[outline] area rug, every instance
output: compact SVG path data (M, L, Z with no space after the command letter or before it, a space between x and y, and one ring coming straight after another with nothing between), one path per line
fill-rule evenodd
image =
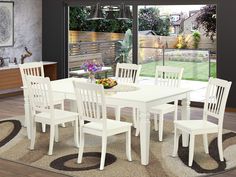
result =
M60 141L54 144L54 148L52 157L47 155L49 140L48 126L46 133L40 133L40 126L37 127L37 137L35 146L35 150L31 151L28 148L30 143L26 136L26 129L20 125L24 117L17 117L0 121L0 158L22 163L26 165L32 166L71 176L82 177L93 177L91 176L101 177L180 177L203 176L211 174L221 173L235 167L236 165L236 133L228 130L224 130L223 140L224 142L224 152L225 162L220 162L218 154L216 134L208 135L209 141L209 153L205 155L201 136L196 136L196 142L194 160L192 168L187 166L188 160L188 148L181 147L181 137L178 153L178 157L174 158L171 156L173 148L173 123L169 120L165 120L163 142L158 142L158 132L152 130L150 144L150 163L146 166L141 165L140 160L140 152L139 137L134 136L134 130L132 130L132 162L127 161L125 153L125 135L120 135L109 138L108 141L106 161L106 165L104 171L99 171L101 144L101 139L97 137L86 135L85 151L82 164L76 164L78 149L74 147L73 140L73 127L69 124L64 128L60 127L59 131ZM123 116L123 120L130 121L128 117Z

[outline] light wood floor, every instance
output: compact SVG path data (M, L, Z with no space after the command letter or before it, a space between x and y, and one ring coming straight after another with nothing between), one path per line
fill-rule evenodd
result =
M1 159L0 160L0 177L67 177L64 175L58 174L32 167L13 162ZM24 113L24 104L23 97L21 96L13 96L15 97L1 98L0 101L0 119L2 119L16 116L23 115ZM236 131L236 113L226 113L225 115L224 128L225 128ZM236 177L236 169L235 169L222 174L216 175L213 176L215 177ZM192 109L196 109L198 108L194 108ZM127 112L126 110L125 113Z

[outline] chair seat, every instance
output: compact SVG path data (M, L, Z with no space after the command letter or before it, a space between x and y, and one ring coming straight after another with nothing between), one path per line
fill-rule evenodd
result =
M150 111L152 113L163 113L163 114L174 111L175 109L175 105L171 104L162 104L164 105L160 105L152 107Z
M210 122L209 121L201 120L176 120L178 121L174 121L174 123L178 129L184 130L188 132L194 132L196 134L204 132L205 133L210 133L217 132L218 130L218 125Z
M129 129L132 125L131 123L119 121L108 119L106 119L107 126L107 130L108 132L111 131L115 133L124 132ZM98 132L102 132L103 131L103 127L102 123L96 122L89 122L91 123L84 124L84 128L87 129L89 129L94 130ZM109 133L108 134L109 136Z
M78 113L72 112L56 109L54 109L55 117L57 123L66 122L72 121L75 120L78 115ZM38 122L48 123L55 122L54 120L53 122L51 116L49 112L43 112L38 114L37 114L35 118L35 121Z

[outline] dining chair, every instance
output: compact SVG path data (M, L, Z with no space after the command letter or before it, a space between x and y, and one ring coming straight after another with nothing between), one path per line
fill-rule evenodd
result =
M171 87L176 88L180 87L180 84L182 77L184 69L184 68L175 67L169 66L156 66L155 81L155 85L157 85L163 87ZM159 133L159 141L162 141L163 139L163 132L164 114L166 114L172 112L174 112L174 120L177 120L178 106L178 100L174 101L174 104L164 104L152 107L149 112L154 114L154 125L155 131L158 131ZM159 128L158 125L157 121L158 119L158 114L159 116ZM137 135L139 132L139 129L135 129L138 131Z
M24 87L26 87L27 82L26 80L26 76L30 75L34 76L38 76L45 77L44 72L43 63L41 62L31 62L29 63L20 64L19 66L21 75L23 86ZM57 94L54 94L54 105L60 105L60 107L63 111L64 109L64 99L61 95ZM27 89L24 89L24 93L25 107L25 113L26 115L28 111L26 110L28 106L29 105L26 105L28 98L28 96ZM30 127L29 123L31 123L26 119L30 116L25 116L25 125L26 127ZM42 125L42 131L45 132L46 132L46 127L43 123ZM28 135L29 138L30 133L29 129L27 129ZM65 125L61 125L64 127L65 127Z
M204 104L203 115L203 120L175 120L174 123L175 131L174 140L174 144L173 157L177 156L180 131L190 134L189 153L188 165L192 167L194 152L194 143L196 135L203 135L203 141L205 153L209 154L208 144L208 140L207 135L213 133L217 133L218 149L220 161L224 161L223 153L222 140L222 134L224 114L227 100L229 92L231 86L231 82L225 80L214 78L210 78L208 84L206 92L206 96ZM210 116L215 119L218 123L213 123L208 120L209 115Z
M32 114L31 123L31 140L30 149L32 150L34 149L36 134L36 123L40 123L45 124L50 126L50 135L48 155L52 155L53 151L53 149L54 139L57 143L59 139L58 130L58 125L61 124L69 122L73 122L75 126L74 127L74 136L75 146L77 147L79 146L78 139L78 113L57 109L54 108L54 96L51 87L50 79L49 78L45 78L38 76L26 76L27 86Z
M120 84L132 83L136 84L139 82L139 78L142 66L141 65L126 63L117 63L116 68L115 78L119 85ZM110 107L114 107L115 109L115 114L116 120L120 120L121 108L123 108L119 106L115 106L109 105ZM136 122L138 115L138 111L137 109L133 107L132 111L133 115L133 125L136 129Z
M131 161L131 123L113 120L107 118L106 106L104 93L104 89L102 85L100 85L75 81L73 82L77 103L79 116L80 126L80 143L77 163L81 163L84 149L85 134L89 134L102 137L102 146L100 166L100 170L104 169L105 158L106 154L107 140L108 137L122 133L126 133L126 155L129 161ZM86 123L84 122L89 121Z

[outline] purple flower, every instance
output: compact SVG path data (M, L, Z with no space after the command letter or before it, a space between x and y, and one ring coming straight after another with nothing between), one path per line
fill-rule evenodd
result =
M81 66L81 70L82 69L86 71L93 72L94 73L101 70L103 65L104 64L100 64L98 63L94 60L95 61L88 61L84 62Z

